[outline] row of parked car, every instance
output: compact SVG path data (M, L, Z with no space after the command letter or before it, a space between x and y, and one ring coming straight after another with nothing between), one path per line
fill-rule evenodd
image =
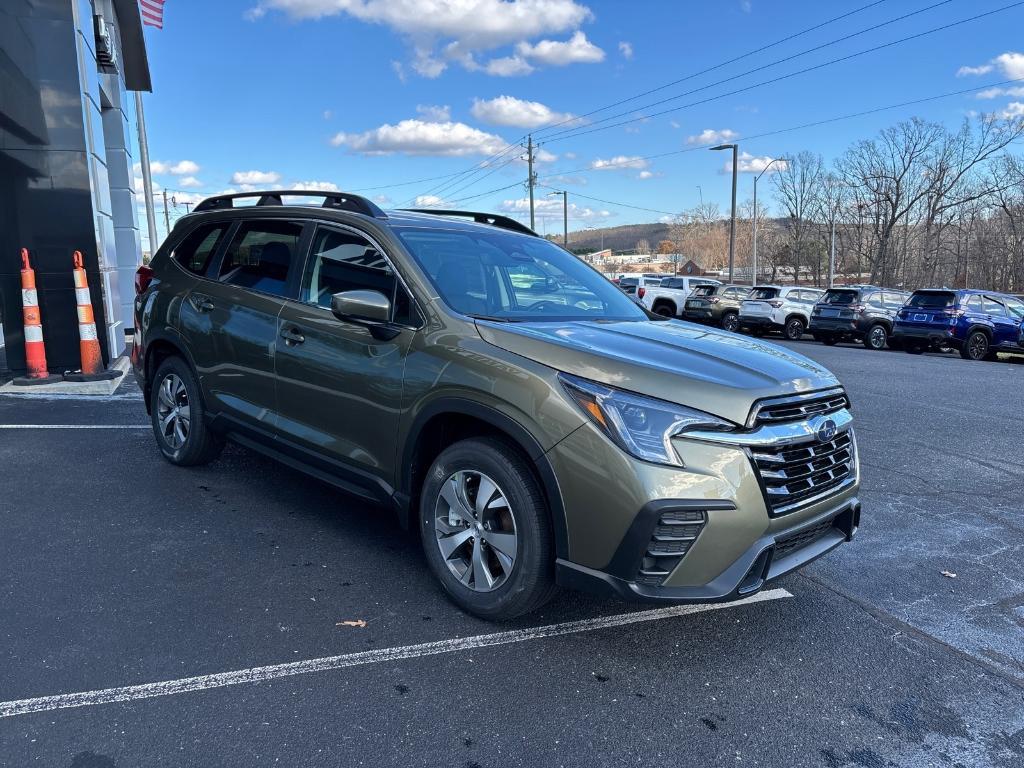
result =
M1024 301L1020 297L983 290L924 289L911 292L868 285L848 285L825 290L799 286L765 285L730 285L706 278L664 277L652 274L620 280L620 287L655 314L719 326L732 332L745 331L758 335L780 331L787 339L796 340L809 333L818 341L830 345L842 342L857 342L872 350L899 349L918 354L928 350L957 351L967 360L993 360L999 351L1024 353Z

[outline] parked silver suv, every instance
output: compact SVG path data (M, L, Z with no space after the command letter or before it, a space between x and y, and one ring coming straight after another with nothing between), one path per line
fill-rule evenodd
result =
M768 331L781 331L787 339L796 340L801 338L809 325L811 313L814 306L824 293L823 290L796 286L760 285L754 287L740 306L739 317L740 328L752 331L756 335L761 335Z

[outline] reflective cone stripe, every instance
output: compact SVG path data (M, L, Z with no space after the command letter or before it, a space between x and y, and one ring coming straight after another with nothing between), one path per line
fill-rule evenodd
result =
M27 379L47 378L48 374L43 335L34 271L31 267L27 248L21 248L22 265L21 276L23 311L23 324L26 354Z
M83 374L96 374L102 372L102 361L86 273L83 264L83 257L80 251L75 251L73 255L75 292L76 296L80 340L81 370Z

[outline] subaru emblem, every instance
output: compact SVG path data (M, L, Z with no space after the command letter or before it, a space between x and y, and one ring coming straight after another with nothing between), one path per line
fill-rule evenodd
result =
M815 434L818 440L823 443L832 441L835 437L837 432L837 425L833 419L827 418L820 422L815 431Z

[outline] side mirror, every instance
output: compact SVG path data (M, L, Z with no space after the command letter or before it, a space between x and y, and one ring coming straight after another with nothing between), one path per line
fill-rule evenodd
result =
M382 293L374 290L353 290L333 294L331 302L331 312L340 320L370 326L377 326L389 324L391 312L391 300Z

